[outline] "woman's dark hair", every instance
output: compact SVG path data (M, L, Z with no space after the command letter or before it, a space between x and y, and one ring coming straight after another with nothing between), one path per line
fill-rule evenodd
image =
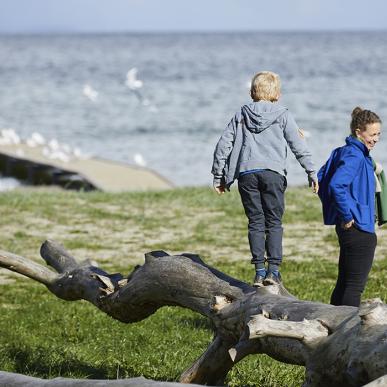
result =
M356 129L358 129L362 131L366 130L366 126L369 124L377 123L381 123L381 120L377 114L369 110L363 109L359 107L355 107L351 115L352 118L350 126L352 135L356 135Z

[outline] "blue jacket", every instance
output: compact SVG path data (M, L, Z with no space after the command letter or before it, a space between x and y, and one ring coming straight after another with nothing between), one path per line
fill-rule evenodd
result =
M342 147L335 149L326 163L318 172L318 178L320 186L319 195L322 202L324 223L328 225L339 224L342 222L347 223L353 219L357 228L363 231L373 233L375 230L375 180L373 166L369 151L365 145L353 136L346 137L346 145Z
M211 172L214 176L214 185L223 182L228 188L241 173L255 169L269 169L286 176L287 145L288 145L298 161L312 180L317 180L315 167L310 152L297 124L288 109L275 102L263 101L257 101L241 107L229 123L217 144L214 153L214 160Z

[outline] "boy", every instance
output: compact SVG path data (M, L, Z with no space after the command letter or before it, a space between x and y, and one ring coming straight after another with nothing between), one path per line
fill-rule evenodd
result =
M288 109L276 103L280 97L280 77L273 72L265 71L256 74L252 79L250 94L253 102L244 106L237 112L228 125L215 148L212 172L214 179L213 185L217 193L221 194L228 190L234 180L238 178L238 187L242 202L248 221L248 238L252 257L251 263L255 265L256 274L252 285L258 287L282 282L279 268L282 261L282 218L284 211L284 193L287 185L286 176L286 167L287 145L289 146L298 161L305 170L308 176L309 184L317 194L318 189L318 183L314 164L303 134ZM267 256L268 268L265 267L265 249Z

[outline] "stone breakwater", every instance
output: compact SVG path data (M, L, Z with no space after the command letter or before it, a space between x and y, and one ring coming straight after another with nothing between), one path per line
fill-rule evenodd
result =
M37 145L32 147L25 143L21 142L17 144L0 145L0 175L15 178L27 185L57 185L67 189L71 189L88 191L93 190L100 190L108 192L140 191L147 190L156 190L172 188L173 184L150 169L96 158L69 157L65 160L61 159L49 158L44 155L44 147Z

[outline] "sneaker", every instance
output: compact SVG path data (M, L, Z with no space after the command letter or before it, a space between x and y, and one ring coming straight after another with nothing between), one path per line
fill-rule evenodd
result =
M262 269L264 270L260 270L256 271L256 274L253 281L253 286L256 287L263 287L264 285L264 283L263 282L266 276L266 270Z
M282 280L281 275L279 271L270 271L272 272L268 272L263 282L264 285L270 285L281 284Z

